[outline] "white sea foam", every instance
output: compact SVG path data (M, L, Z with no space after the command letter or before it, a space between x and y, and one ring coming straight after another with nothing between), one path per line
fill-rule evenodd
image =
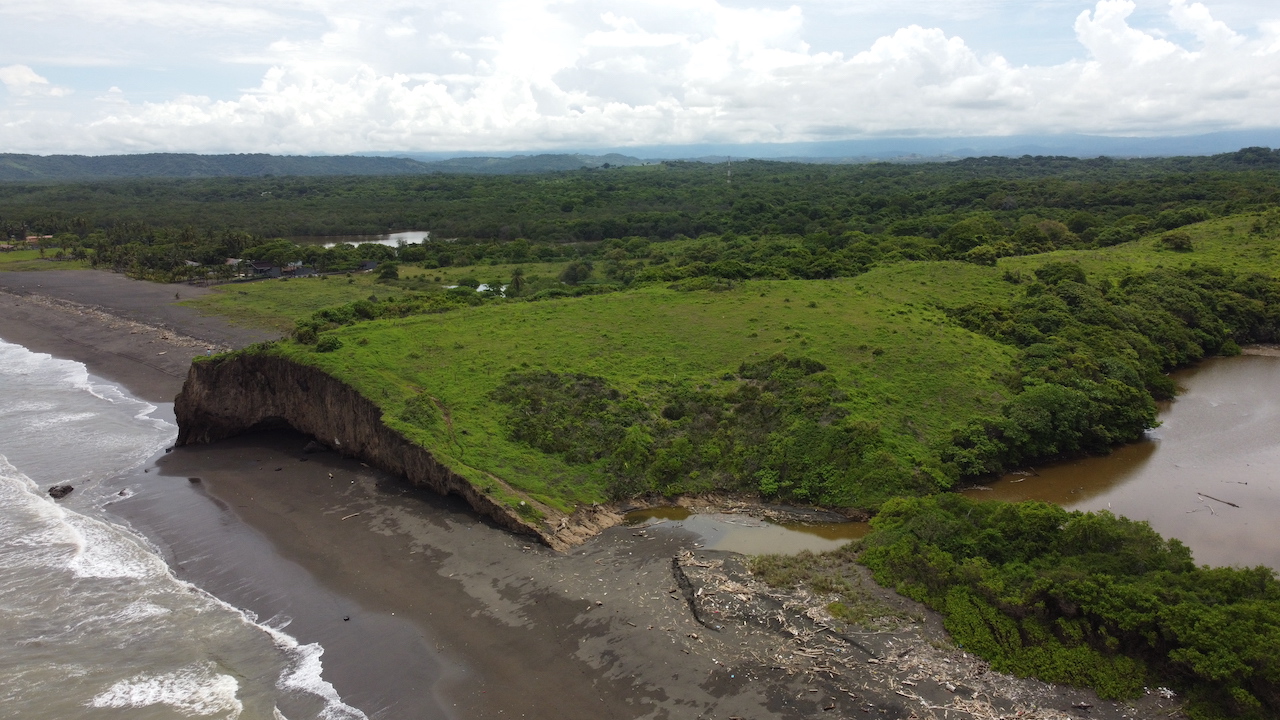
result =
M146 600L139 600L130 604L113 615L113 621L119 623L131 623L171 614L172 610L155 604Z
M319 717L322 720L367 720L367 716L361 711L342 702L334 687L323 678L323 666L321 660L324 650L317 642L301 646L295 638L272 628L263 626L272 636L278 647L287 652L293 660L291 666L282 673L277 684L278 689L313 695L323 699L326 704Z
M243 711L243 704L237 696L239 684L232 676L215 672L212 662L185 667L173 672L158 674L142 674L117 682L91 700L89 705L98 708L139 708L157 705L169 706L188 716L203 717L215 716L231 720L236 720Z
M146 550L114 528L101 521L77 514L68 514L67 522L82 538L76 553L68 564L77 578L160 578L170 573L168 567L161 558Z
M177 578L148 540L98 514L104 504L120 499L116 494L92 496L94 484L137 466L173 440L174 425L149 416L157 407L132 397L116 386L94 381L82 364L55 359L0 340L0 554L0 633L13 641L0 649L0 695L7 709L32 718L72 717L80 712L54 709L58 703L117 709L166 706L191 717L238 718L249 698L305 696L324 706L316 716L333 720L366 719L364 714L342 702L333 686L322 678L321 646L303 644L281 631L288 623L275 617L275 628ZM77 485L70 499L54 502L42 486L66 482ZM78 678L73 688L49 683L48 678Z

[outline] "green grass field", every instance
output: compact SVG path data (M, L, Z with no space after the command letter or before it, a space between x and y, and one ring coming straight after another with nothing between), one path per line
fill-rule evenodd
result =
M31 250L20 250L0 252L0 271L27 271L81 269L89 267L88 261L66 260L52 260L54 250L46 250L46 258L41 258L38 248Z
M428 291L451 285L468 278L484 283L501 285L507 283L516 267L520 267L528 277L536 276L557 277L567 263L527 263L522 265L489 265L427 270L413 265L401 265L399 269L401 280L397 282L379 282L375 273L353 273L350 277L340 275L282 280L275 279L215 286L215 293L181 303L206 314L223 316L239 324L283 331L292 330L296 320L323 308L368 298L372 295L385 297L406 291Z
M1256 216L1234 216L1207 221L1180 229L1192 237L1193 249L1189 253L1163 249L1159 233L1137 241L1095 250L1063 250L1040 255L1002 258L998 264L1001 269L1029 271L1050 259L1065 260L1078 263L1090 274L1113 277L1123 274L1127 270L1145 271L1161 267L1186 268L1196 265L1217 267L1230 270L1250 270L1280 277L1280 248L1272 233L1259 234L1250 231Z
M333 331L344 347L332 353L316 353L311 347L285 342L280 351L346 381L388 409L388 418L461 471L494 476L559 508L604 500L602 467L569 464L507 439L502 423L506 408L488 397L509 372L534 368L604 377L616 388L641 394L657 382L713 387L745 361L758 360L779 352L812 358L829 366L841 386L849 390L848 410L892 430L904 443L922 448L949 430L951 419L998 407L1004 396L995 376L1009 368L1011 349L950 324L934 303L954 304L995 297L1004 289L997 270L958 263L917 263L881 269L852 280L747 282L728 292L678 292L661 287L551 302L489 304L442 314L363 323ZM453 423L425 431L396 420L408 398L426 391L444 406Z
M606 499L607 469L602 462L575 464L511 439L505 422L511 409L490 396L511 373L541 370L601 377L612 387L634 397L655 397L656 388L683 387L722 392L739 366L780 353L822 362L844 394L839 404L852 417L873 423L888 437L895 455L922 459L964 419L996 413L1010 392L1005 382L1018 350L960 327L942 310L974 302L1008 303L1020 290L1002 277L1009 271L1031 272L1050 260L1074 260L1093 275L1116 276L1128 271L1199 264L1280 274L1275 241L1249 232L1250 217L1222 219L1187 228L1195 243L1193 252L1168 252L1153 237L1102 250L1068 251L1003 259L995 268L957 262L904 262L848 279L743 282L726 291L682 292L658 285L639 286L622 292L541 302L494 301L449 312L357 323L324 332L343 343L335 352L317 352L314 346L284 340L272 350L329 372L384 407L386 422L424 445L462 475L485 487L497 480L559 510ZM515 266L480 266L434 270L404 267L398 284L379 283L372 274L231 286L188 304L250 323L284 329L321 307L423 287L437 288L468 276L485 283L509 277ZM444 411L444 421L425 428L400 420L408 401L424 392ZM865 494L849 501L868 508L885 499ZM524 266L527 275L556 273L558 266Z
M292 330L296 318L305 317L322 308L366 298L373 294L386 292L386 287L376 284L374 275L367 273L356 273L349 278L341 275L323 278L315 277L285 280L273 279L216 286L213 293L200 298L183 301L181 304L193 307L204 314L224 316L234 323L282 331Z

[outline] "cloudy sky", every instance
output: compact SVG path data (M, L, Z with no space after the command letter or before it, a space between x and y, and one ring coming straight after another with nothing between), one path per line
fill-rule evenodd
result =
M1280 126L1280 5L1273 0L950 0L439 0L0 0L0 152L143 152L147 151L333 153L369 151L501 151L707 143L797 142L892 136L956 136L1034 134L1174 135Z

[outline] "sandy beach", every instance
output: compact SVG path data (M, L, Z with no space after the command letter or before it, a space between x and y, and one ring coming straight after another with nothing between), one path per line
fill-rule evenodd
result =
M277 337L278 333L234 325L222 318L203 316L193 309L177 304L181 299L197 297L212 290L186 285L164 285L133 280L116 273L81 270L0 273L0 337L35 351L85 363L94 374L127 387L132 394L152 402L171 402L180 390L192 358L210 351L233 349Z
M1092 693L999 676L969 654L948 645L935 616L883 592L911 620L883 632L843 634L821 628L814 598L768 600L779 621L743 608L762 606L763 591L742 575L737 557L700 553L698 537L682 531L617 527L564 554L493 527L455 499L437 497L333 452L304 453L308 437L277 430L164 452L115 482L126 495L110 509L155 543L178 576L306 642L323 645L324 676L347 702L374 718L632 718L993 717L1022 712L1024 717L1143 717L1169 713L1150 697L1138 706L1100 701ZM212 348L239 347L270 336L176 306L174 296L207 290L140 283L115 275L83 271L0 274L0 338L86 363L91 371L156 404L173 400L191 358Z

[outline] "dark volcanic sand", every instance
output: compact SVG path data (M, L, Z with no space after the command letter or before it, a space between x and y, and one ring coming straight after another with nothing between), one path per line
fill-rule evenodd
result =
M202 316L193 309L179 305L177 295L189 299L212 291L187 285L165 285L139 281L104 271L73 270L32 272L0 272L0 339L23 345L31 350L86 363L94 374L125 386L135 395L151 402L171 402L180 390L193 356L204 354L207 348L236 348L278 337L278 333L232 325L223 318ZM95 309L120 319L119 323L91 313ZM175 332L199 342L180 341ZM140 328L129 321L154 328Z
M138 494L112 507L162 546L179 575L264 619L282 614L293 619L285 630L304 643L319 642L325 647L325 676L347 702L378 718L443 717L623 718L651 715L675 717L803 717L805 706L789 702L805 688L784 675L766 680L755 668L735 669L716 661L726 655L690 637L708 632L694 621L672 578L671 557L694 538L680 532L647 539L620 527L564 556L486 524L457 501L410 489L400 481L329 452L303 456L307 437L287 432L245 436L211 446L180 448L159 458L154 468L124 481ZM757 679L753 686L741 683L748 674Z

